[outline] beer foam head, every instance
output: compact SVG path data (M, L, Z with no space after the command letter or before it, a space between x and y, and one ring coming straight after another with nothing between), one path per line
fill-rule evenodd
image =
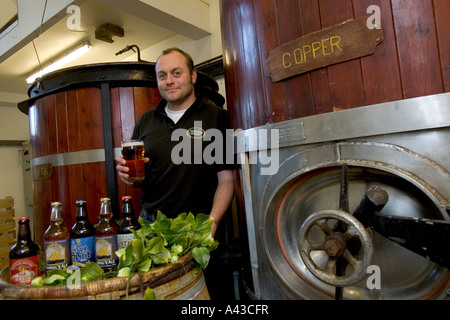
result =
M124 147L132 147L141 145L142 147L144 144L144 142L140 140L132 140L130 141L125 141L121 143L121 146Z

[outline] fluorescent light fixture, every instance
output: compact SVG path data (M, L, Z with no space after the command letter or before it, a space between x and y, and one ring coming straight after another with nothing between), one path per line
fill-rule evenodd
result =
M34 82L36 78L41 77L44 75L56 70L76 59L88 52L92 47L89 41L86 41L64 56L57 60L52 63L41 70L33 74L26 79L26 82L30 84Z

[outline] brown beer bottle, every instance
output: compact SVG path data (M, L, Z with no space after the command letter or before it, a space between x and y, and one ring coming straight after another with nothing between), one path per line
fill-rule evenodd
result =
M132 203L132 196L122 196L122 218L118 227L117 235L118 247L119 250L127 246L131 243L131 239L135 237L131 230L139 230L141 227L140 223L136 220Z
M23 285L30 286L32 280L40 275L40 270L39 249L38 245L33 242L31 238L31 233L29 221L29 216L18 217L18 233L17 242L11 247L9 255L10 261L10 282L14 285Z
M52 209L51 210L50 225L44 235L44 247L46 259L46 271L59 268L67 268L70 264L70 242L69 244L70 235L69 230L65 224L61 202L52 202L51 205Z
M99 222L96 228L95 239L95 252L96 262L102 267L104 271L109 271L118 265L119 260L115 252L118 250L117 243L117 226L113 219L113 215L109 198L101 198L101 205L99 217Z

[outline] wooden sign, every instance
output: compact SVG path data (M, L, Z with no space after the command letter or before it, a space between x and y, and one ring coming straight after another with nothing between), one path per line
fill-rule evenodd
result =
M367 26L367 21L369 17L363 17L356 20L352 19L344 22L310 34L280 46L271 51L266 62L266 71L268 76L275 82L316 69L372 54L375 50L377 45L383 41L383 29L369 29Z

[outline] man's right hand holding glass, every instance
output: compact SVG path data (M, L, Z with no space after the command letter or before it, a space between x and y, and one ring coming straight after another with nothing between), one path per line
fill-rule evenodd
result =
M116 170L121 180L125 183L129 185L134 186L136 187L140 185L141 181L129 181L129 176L128 171L129 173L129 168L126 164L126 160L122 157L118 156L116 160L118 164L116 166ZM147 157L145 157L144 160L145 163L147 163L151 160Z

